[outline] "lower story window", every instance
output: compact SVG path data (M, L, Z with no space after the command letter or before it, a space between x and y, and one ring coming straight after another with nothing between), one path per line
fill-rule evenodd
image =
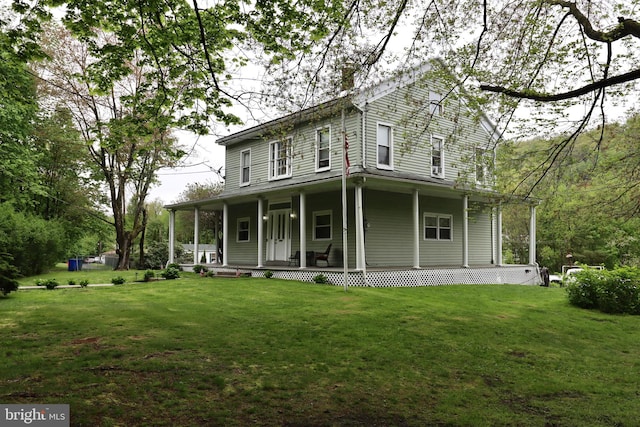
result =
M313 223L314 230L313 240L331 240L332 236L332 211L321 211L319 212L314 212L313 217L314 225Z
M452 232L452 225L453 221L451 215L431 214L429 213L424 215L424 240L443 240L448 241L452 240L453 233Z
M237 242L248 242L250 239L250 225L249 218L238 218L237 237Z

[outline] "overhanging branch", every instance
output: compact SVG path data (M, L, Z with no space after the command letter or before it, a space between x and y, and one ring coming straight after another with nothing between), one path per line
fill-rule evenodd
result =
M571 91L557 94L548 94L527 90L522 91L510 89L502 86L483 85L479 86L481 90L490 92L499 93L515 98L532 100L542 102L555 102L579 97L596 91L602 89L640 79L640 69L638 69L627 73L600 80Z

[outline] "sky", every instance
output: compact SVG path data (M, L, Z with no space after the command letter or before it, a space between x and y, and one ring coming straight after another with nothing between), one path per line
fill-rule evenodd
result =
M190 153L183 161L183 165L176 168L163 168L158 173L160 184L153 187L147 200L152 201L160 199L165 204L173 203L185 189L188 184L198 182L215 182L219 180L218 176L214 171L224 167L225 157L225 151L223 147L214 143L219 136L199 136L185 132L179 132L177 136L180 143Z

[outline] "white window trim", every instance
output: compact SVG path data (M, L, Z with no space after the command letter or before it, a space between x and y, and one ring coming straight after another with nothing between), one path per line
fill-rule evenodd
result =
M425 212L423 215L423 219L422 236L424 241L432 241L449 242L453 242L453 215L449 214L439 214L435 213ZM427 238L425 231L427 227L426 224L426 217L432 217L436 218L436 239ZM440 218L445 218L449 218L450 222L450 228L449 226L450 234L450 239L440 239Z
M249 186L251 183L251 148L243 150L240 153L240 184L238 184L242 187L245 186ZM243 181L243 170L246 166L249 170L249 174L248 181ZM249 164L244 166L243 161L244 157L244 153L248 153L247 152L249 153Z
M316 129L315 139L316 137L315 154L315 172L321 172L331 170L331 150L332 134L330 126L324 126ZM319 159L320 139L319 141L320 132L325 131L323 130L328 130L329 137L329 144L328 148L329 156L328 161L329 159L329 165L325 167L319 167Z
M439 92L430 91L429 96L429 112L431 116L444 116L444 110L443 97Z
M293 138L291 137L288 137L278 140L271 141L269 144L269 157L268 180L272 181L289 178L292 176L292 170L293 146L292 148ZM286 166L287 172L281 175L275 175L277 167L275 163L275 158L272 157L274 154L272 147L276 144L280 144L283 143L288 143L288 151L287 162Z
M237 218L236 238L236 242L239 243L246 243L251 241L251 235L250 226L251 222L249 217L245 217L241 218ZM240 240L240 223L243 222L247 222L248 226L247 231L247 240Z
M314 241L329 241L333 240L333 210L325 210L321 211L313 211L313 220L312 237ZM325 215L329 215L329 234L330 234L329 238L316 238L316 227L317 225L316 221L318 216L323 216Z
M430 146L431 150L430 157L430 176L438 178L445 178L445 148L444 150L445 144L445 138L438 135L431 135L430 140ZM433 159L433 155L434 139L438 139L441 141L440 156L441 164L440 169L440 173L435 173L434 170Z
M376 163L378 169L390 170L394 170L394 158L393 154L394 150L394 129L392 125L388 123L382 122L378 122L376 128ZM381 126L388 127L390 129L389 154L389 165L380 163L378 146L378 134Z

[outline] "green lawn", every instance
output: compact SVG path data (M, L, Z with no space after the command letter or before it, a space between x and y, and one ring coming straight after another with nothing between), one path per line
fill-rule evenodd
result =
M200 278L190 273L178 280L97 288L19 291L0 299L0 403L69 403L73 426L152 426L257 425L322 426L343 425L446 426L632 426L640 421L640 317L612 316L568 306L564 289L505 285L404 288L342 288L269 279Z

